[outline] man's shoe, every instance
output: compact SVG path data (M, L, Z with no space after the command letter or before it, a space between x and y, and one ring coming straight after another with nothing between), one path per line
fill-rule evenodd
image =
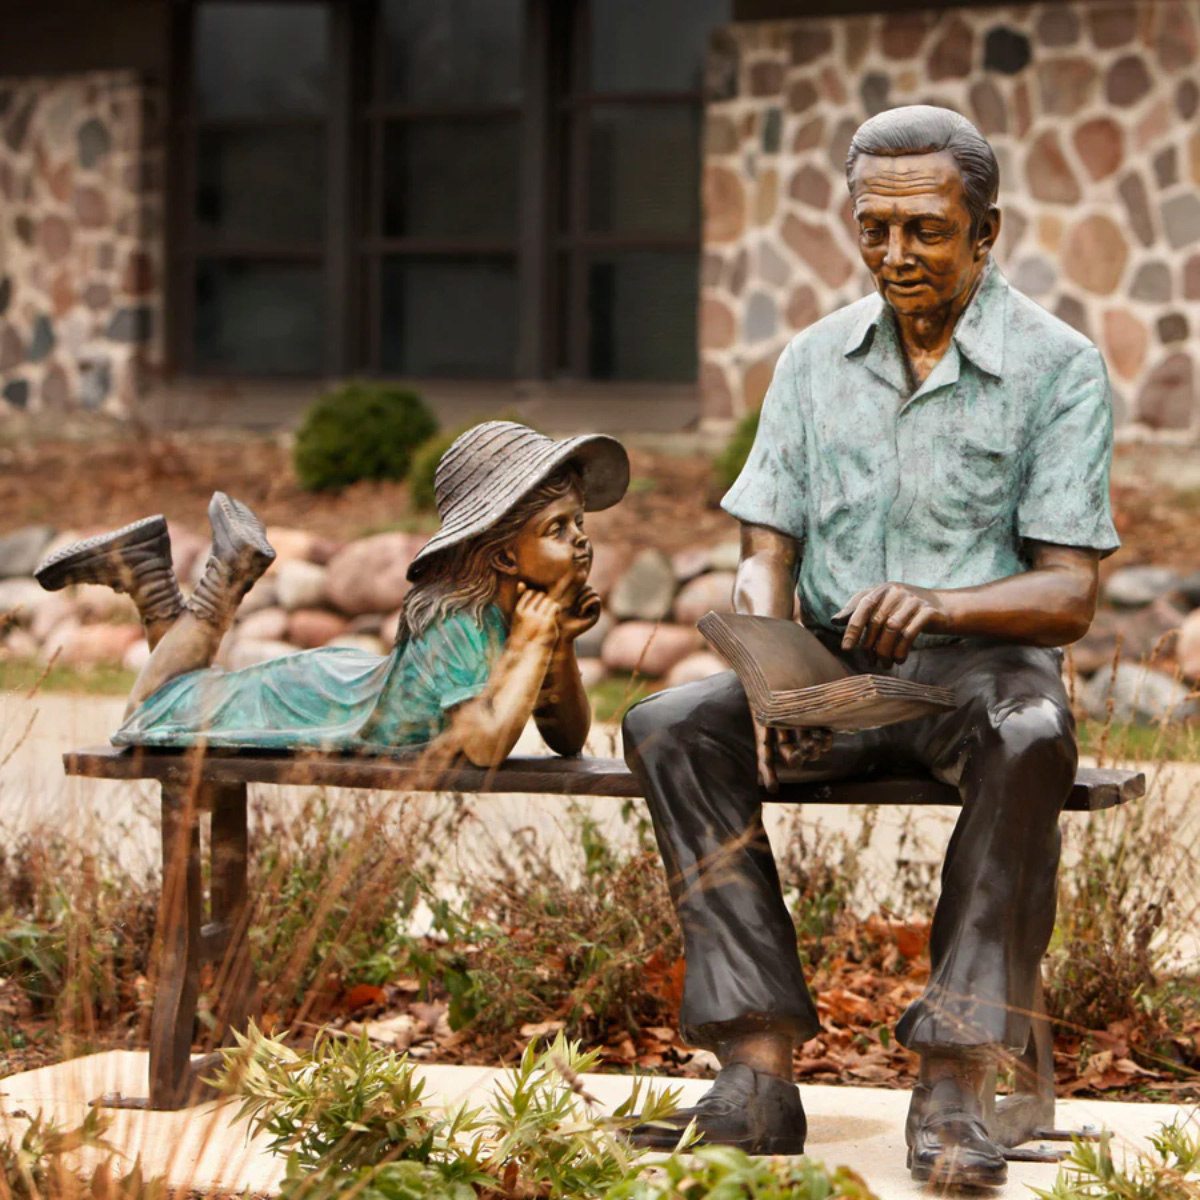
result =
M629 1135L635 1145L644 1148L669 1150L674 1148L685 1129L694 1121L699 1135L698 1144L729 1145L757 1155L800 1155L804 1152L807 1124L798 1088L794 1084L741 1063L732 1063L722 1068L712 1087L694 1107L683 1109L662 1120L635 1126Z
M131 595L144 622L173 620L181 610L183 602L173 570L169 534L165 519L161 514L139 520L112 532L73 543L51 554L35 569L34 576L43 588L52 592L73 584L100 584Z
M919 1084L914 1093L906 1128L908 1151L907 1164L914 1180L946 1187L1002 1187L1007 1181L1007 1164L1002 1151L989 1137L981 1115L968 1110L975 1105L960 1105L951 1097L930 1098L928 1087Z

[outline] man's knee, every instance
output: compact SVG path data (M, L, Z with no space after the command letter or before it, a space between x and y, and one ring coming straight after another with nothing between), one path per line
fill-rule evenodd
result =
M992 746L1008 770L1065 790L1073 782L1078 760L1078 753L1073 720L1068 710L1048 697L1018 697L994 703L987 708L984 741Z
M711 677L653 694L630 708L622 722L623 743L626 760L639 756L654 745L671 746L686 743L699 746L710 736L720 736L745 724L749 726L749 711L741 688L733 672L725 672Z

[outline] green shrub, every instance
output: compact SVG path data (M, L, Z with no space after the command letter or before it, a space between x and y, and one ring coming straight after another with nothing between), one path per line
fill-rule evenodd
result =
M740 473L751 451L759 425L759 411L755 410L741 418L725 447L717 457L714 463L714 469L719 483L726 488L731 487Z
M453 443L469 426L440 432L422 444L414 454L408 477L410 504L419 511L431 511L436 508L435 485L435 473L440 460Z
M306 414L296 436L293 458L295 473L302 487L311 491L338 489L363 479L403 479L407 475L415 449L438 432L437 421L414 391L354 382L319 399Z

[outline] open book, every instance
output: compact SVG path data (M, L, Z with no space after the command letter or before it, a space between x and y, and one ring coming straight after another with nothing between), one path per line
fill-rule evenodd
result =
M713 648L727 660L741 680L756 718L765 725L788 727L823 727L838 731L851 731L887 725L958 708L960 701L953 691L886 675L854 674L808 630L793 621L748 615L710 612L698 622L698 628Z

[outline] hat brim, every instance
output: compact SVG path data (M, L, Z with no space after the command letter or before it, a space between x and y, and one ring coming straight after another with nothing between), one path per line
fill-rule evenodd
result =
M560 442L550 442L522 474L520 480L503 494L492 497L486 509L443 526L415 556L407 571L408 580L414 583L435 556L493 527L527 495L566 464L574 462L582 474L585 511L599 511L614 506L624 495L630 483L630 465L627 451L617 439L605 434L576 435Z

